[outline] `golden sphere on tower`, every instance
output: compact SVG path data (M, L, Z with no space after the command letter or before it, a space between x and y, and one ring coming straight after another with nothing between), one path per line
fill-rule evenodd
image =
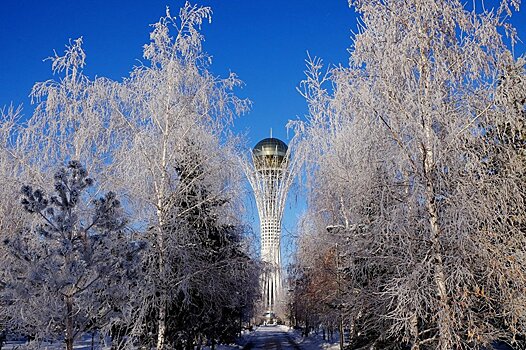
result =
M277 170L281 169L283 164L286 159L288 146L284 142L276 138L265 138L256 144L252 151L253 154L254 164L257 170Z

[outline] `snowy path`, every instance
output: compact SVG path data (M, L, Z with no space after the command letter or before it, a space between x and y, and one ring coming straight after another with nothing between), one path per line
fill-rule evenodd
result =
M251 336L248 342L244 348L246 350L301 350L302 348L295 343L292 335L288 332L286 327L274 326L267 326L265 327L259 327Z

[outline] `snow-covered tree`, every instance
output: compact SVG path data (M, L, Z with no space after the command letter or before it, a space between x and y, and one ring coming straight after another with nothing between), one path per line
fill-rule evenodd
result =
M0 225L0 235L10 235L14 229L4 229L2 224L21 220L15 217L20 212L10 204L18 195L19 189L24 183L49 192L53 190L53 178L55 170L63 164L64 160L79 160L87 169L91 175L95 175L98 180L90 192L93 196L108 190L108 166L112 161L112 152L118 148L116 135L121 127L122 118L112 118L111 89L115 84L104 78L89 79L83 72L86 56L82 46L82 38L69 42L63 55L56 54L49 58L54 78L43 82L37 82L31 92L32 102L36 104L33 115L25 120L21 108L16 109L12 107L2 110L0 122L0 161L2 188L6 200L1 202L0 206L6 204L5 210L12 211L12 215L4 211Z
M137 262L134 258L137 247L129 243L124 230L126 223L121 206L114 193L110 192L101 198L85 204L86 194L93 181L79 162L70 160L67 168L63 168L55 174L55 193L49 197L41 190L26 186L22 188L22 206L25 211L38 218L33 227L25 227L13 237L5 239L3 243L7 246L12 263L6 267L2 300L6 301L11 315L10 329L33 335L39 340L48 339L64 340L67 350L73 349L73 343L83 332L108 325L111 318L115 316L126 301L126 287L132 278Z
M23 167L15 159L16 155L13 148L13 144L19 123L21 110L11 107L0 111L0 195L2 199L0 201L0 242L5 240L11 238L21 231L24 226L28 222L22 210L17 206L12 204L19 202L19 192L24 180L24 176L21 171ZM0 292L5 286L7 266L13 262L4 245L0 243ZM7 309L8 304L6 300L0 298L0 333L6 332L8 322L10 315Z
M112 175L105 170L112 159L112 153L119 145L117 135L124 122L121 118L115 118L110 112L114 110L111 90L115 83L103 77L91 79L82 72L85 66L86 54L82 46L83 42L82 37L69 42L63 55L55 54L47 59L51 62L54 79L36 83L31 92L32 102L36 103L35 111L24 127L17 140L18 148L23 147L25 156L19 160L31 167L36 167L36 171L44 172L49 176L65 160L79 160L92 175L97 175L98 187L105 187L106 177Z
M291 292L291 316L297 326L303 327L306 336L311 329L322 329L325 335L331 337L336 329L342 331L344 310L346 306L345 294L348 290L344 267L344 252L339 237L335 236L332 227L328 231L323 220L311 220L312 218L300 224L302 234L298 239L294 262L289 268L289 288ZM324 227L316 227L315 224L322 224Z
M257 266L248 252L241 216L241 176L235 156L238 140L227 131L234 116L245 111L250 103L235 96L233 89L241 84L233 73L222 80L209 71L210 57L203 52L200 25L211 17L211 8L195 6L186 3L176 17L168 13L153 26L151 42L144 47L144 63L136 68L121 82L100 78L90 79L83 72L86 56L82 46L82 38L69 42L63 55L56 54L51 59L54 79L35 84L31 96L37 105L34 114L24 124L17 121L18 111L7 112L0 126L0 175L1 193L7 201L0 203L0 235L14 245L20 232L34 238L30 243L38 247L31 228L38 226L37 216L15 210L7 203L16 201L21 184L43 189L41 193L52 193L53 171L65 160L78 159L98 181L84 195L95 199L110 189L117 192L129 215L133 236L146 243L146 248L139 253L141 268L135 272L144 282L128 288L128 300L108 322L91 319L89 327L111 326L115 346L129 347L133 341L162 349L230 336L234 333L240 317L245 317L257 293ZM1 246L2 264L12 268L13 248L5 257ZM122 287L134 283L132 279L123 281ZM0 269L0 275L9 271Z
M234 215L226 220L222 216L229 213L225 209L229 202L238 200L227 194L223 195L219 193L211 196L210 190L216 190L206 182L202 160L203 154L194 154L195 150L189 149L179 162L184 165L177 167L180 177L179 187L183 189L177 192L170 202L171 208L167 226L174 225L173 230L183 232L177 235L179 245L184 246L188 257L183 264L179 263L177 257L181 257L181 253L176 251L176 266L172 267L178 276L176 280L183 281L187 285L186 289L181 289L175 300L170 303L169 334L183 334L182 339L173 339L175 344L183 342L189 346L193 346L193 338L206 337L212 340L232 341L239 332L239 321L256 298L258 284L256 265L247 253L243 238L244 228Z
M85 54L82 48L81 38L67 44L64 56L56 54L50 58L55 79L35 84L31 93L32 101L37 104L33 115L24 122L21 109L8 108L3 110L0 122L0 163L2 200L0 204L0 239L13 241L23 229L35 225L36 216L28 215L12 204L18 202L20 187L25 184L39 188L48 193L53 192L53 173L65 160L80 159L99 180L90 190L89 195L93 198L97 198L99 192L106 187L106 176L108 172L104 171L111 158L111 149L115 148L112 137L118 126L112 125L107 113L108 81L102 78L92 81L82 72L85 62ZM4 244L0 249L1 258L0 263L9 267L1 270L6 274L13 262L13 256L5 253L5 248Z
M194 316L190 311L199 298L207 303L199 311L203 320L210 316L203 311L216 312L219 303L230 304L237 291L244 293L229 275L232 269L240 271L239 279L243 282L243 275L251 276L249 263L244 256L228 253L234 251L241 252L239 210L240 174L235 162L235 140L228 138L227 129L234 114L244 112L248 102L236 97L231 90L240 83L233 73L225 79L217 78L208 71L209 57L201 50L202 37L198 29L204 20L210 20L211 8L194 6L187 3L181 8L178 18L169 13L153 26L150 43L144 47L145 63L134 69L129 78L115 88L115 115L125 120L126 126L118 135L120 147L114 154L114 188L125 194L134 216L143 228L150 245L144 260L144 288L136 292L142 308L135 310L133 335L151 343L153 339L145 339L149 334L154 336L157 349L175 346L174 326L185 326L180 320ZM179 312L179 321L170 314L172 310ZM248 282L247 291L252 288Z
M311 60L303 91L311 112L306 123L296 126L312 147L311 157L316 177L312 182L312 216L328 225L341 227L349 259L346 273L349 281L347 300L354 308L348 314L349 322L363 325L361 333L369 336L365 343L383 349L399 342L410 344L413 349L489 348L496 339L514 343L518 334L524 334L526 272L524 223L524 163L519 136L524 117L524 97L513 83L524 80L523 63L517 62L505 44L504 32L514 41L513 30L507 20L517 2L502 1L497 8L489 10L475 2L475 8L469 9L458 1L444 0L407 1L350 1L361 16L361 24L351 49L350 68L337 67L324 76L319 60ZM326 83L332 84L333 92L327 92Z

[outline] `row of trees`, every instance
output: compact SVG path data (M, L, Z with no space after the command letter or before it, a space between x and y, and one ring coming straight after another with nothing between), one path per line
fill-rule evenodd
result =
M301 228L301 237L290 277L292 316L305 326L336 327L338 322L349 331L353 348L382 349L487 349L501 341L521 347L526 333L526 249L525 126L526 80L525 59L515 59L508 45L515 42L515 32L508 22L513 10L518 10L519 2L503 0L490 10L477 1L467 5L455 0L396 0L370 1L354 0L349 2L362 17L350 51L350 65L325 71L319 59L308 60L307 77L301 88L310 108L307 121L293 124L309 160L309 209Z
M239 330L240 323L251 316L252 306L258 291L258 265L251 255L240 215L241 174L236 164L236 138L229 136L228 129L233 117L247 110L248 101L236 97L232 90L240 83L234 73L222 80L208 72L209 58L202 50L202 37L198 30L203 21L210 20L211 9L185 3L176 18L168 12L153 27L150 43L144 46L144 60L121 83L100 77L91 79L82 73L86 58L81 38L69 43L64 54L50 58L56 79L35 84L31 96L36 105L34 114L25 121L18 109L3 109L0 122L0 312L0 329L29 335L38 341L63 340L69 350L80 335L90 331L112 336L114 347L141 346L160 349L187 348L209 341L231 341Z

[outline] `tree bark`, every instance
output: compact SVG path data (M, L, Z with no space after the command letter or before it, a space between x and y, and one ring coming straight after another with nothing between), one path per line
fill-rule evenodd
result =
M426 145L423 146L424 166L424 173L426 184L426 208L429 218L430 231L432 248L432 254L434 262L434 272L433 276L436 286L439 299L438 325L439 333L439 349L444 350L449 350L451 347L450 312L443 263L440 244L440 238L441 232L438 220L439 216L436 201L436 195L433 182L433 170L434 164L433 160L434 156L431 144L432 131L431 128L431 121L427 121L425 127Z
M420 346L419 338L418 319L418 318L415 313L411 318L410 323L411 325L410 332L413 339L413 343L411 347L411 350L418 350L420 349L419 344Z
M343 318L341 314L340 313L339 326L339 340L340 350L343 350L344 348L344 335Z
M67 315L66 313L66 334L65 336L66 350L73 350L73 343L74 339L73 332L73 301L71 296L66 296L65 298Z
M434 146L434 132L432 128L433 119L430 114L433 109L433 104L430 95L430 86L432 86L432 74L430 68L429 57L431 50L430 38L423 34L426 30L426 25L423 23L419 23L419 30L422 34L419 38L420 56L419 70L420 72L420 82L423 94L422 99L422 107L421 112L423 132L422 148L423 174L425 185L426 208L430 229L430 236L432 247L433 266L434 270L433 277L439 299L438 325L439 333L439 342L438 346L440 350L450 350L451 346L450 317L447 290L445 282L445 276L440 244L440 240L441 230L439 226L439 217L436 199L436 192L434 184L434 173L436 169ZM417 9L417 13L422 13L422 4L418 4Z
M164 256L165 252L164 235L165 222L163 209L167 185L166 186L167 178L166 168L167 164L167 139L165 134L163 134L163 140L161 166L161 177L160 182L157 187L157 205L158 227L158 234L157 241L158 245L160 292L159 308L158 319L157 350L163 350L165 346L166 326L166 310L167 306L166 277L166 269Z
M166 321L166 311L167 303L166 286L165 273L166 275L165 267L164 250L163 221L161 215L162 215L158 209L159 221L159 225L157 241L158 247L158 255L159 263L158 261L159 273L159 301L158 320L157 341L156 350L163 350L165 345Z

